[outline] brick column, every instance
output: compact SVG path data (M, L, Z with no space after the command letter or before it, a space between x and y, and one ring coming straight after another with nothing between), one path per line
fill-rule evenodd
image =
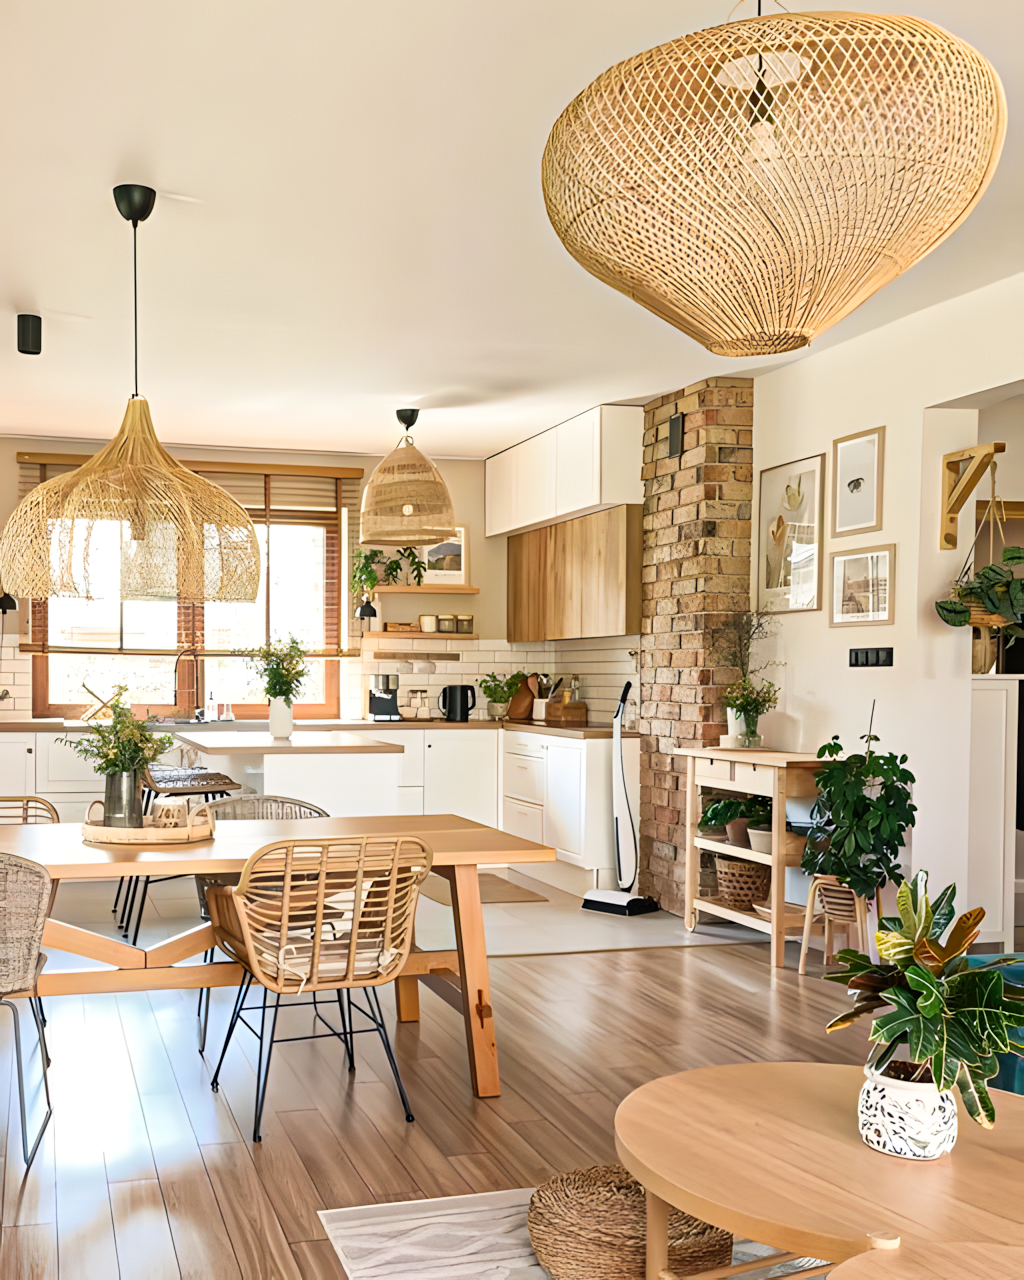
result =
M725 712L720 700L722 688L739 676L724 658L733 646L736 617L749 607L751 535L753 379L711 378L645 405L644 478L643 633L641 639L641 806L640 892L654 897L664 909L683 915L685 839L680 825L685 819L685 760L668 753L676 746L714 744L725 730ZM669 419L676 413L684 414L683 456L669 458Z

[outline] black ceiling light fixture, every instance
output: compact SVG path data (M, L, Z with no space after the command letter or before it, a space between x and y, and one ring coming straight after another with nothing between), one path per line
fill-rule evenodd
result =
M157 193L155 189L138 184L121 184L112 189L116 206L122 217L132 223L133 233L133 296L134 318L134 396L138 398L138 298L137 275L137 228L139 222L147 220L153 210Z

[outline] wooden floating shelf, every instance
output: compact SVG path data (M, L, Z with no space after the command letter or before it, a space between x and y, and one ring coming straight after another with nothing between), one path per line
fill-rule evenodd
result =
M425 584L421 586L404 584L380 586L376 587L371 594L431 594L436 595L479 594L480 588L474 585L436 584Z
M432 641L452 639L461 642L480 639L479 633L426 632L416 631L390 631L384 632L374 631L370 632L364 631L361 635L362 640L371 639L375 640L388 639L426 639Z

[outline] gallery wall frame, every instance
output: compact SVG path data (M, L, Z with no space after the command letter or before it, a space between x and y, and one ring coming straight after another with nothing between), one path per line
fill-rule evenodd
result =
M836 538L879 531L882 527L885 438L886 429L883 425L836 439L832 445L832 478L831 537Z
M456 527L455 536L440 543L419 548L419 554L428 566L424 576L424 584L469 585L468 544L465 527Z
M773 612L806 612L822 608L823 511L824 502L825 454L818 454L763 470L759 476L758 549L758 608Z
M861 627L893 624L895 617L896 590L896 544L892 543L831 552L830 557L829 590L829 625L833 627Z

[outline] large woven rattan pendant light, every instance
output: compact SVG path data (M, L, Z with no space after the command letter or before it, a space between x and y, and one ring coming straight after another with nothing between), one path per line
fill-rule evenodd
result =
M98 522L119 522L121 531L120 593L123 599L176 599L184 603L255 600L260 578L260 555L252 522L244 510L224 489L196 475L168 454L157 440L147 401L138 395L137 292L136 288L135 390L117 435L108 445L75 471L51 479L32 489L10 516L0 540L0 573L8 590L19 596L45 599L51 596L91 597L96 565L92 562ZM152 210L156 192L134 185L114 189L118 208L133 225L133 258L137 226Z
M435 465L417 449L408 431L417 421L418 409L397 410L398 419L406 430L406 434L395 449L376 467L363 491L360 524L360 544L370 546L424 546L455 536L454 509L447 488Z
M543 187L550 220L567 249L586 269L720 355L767 355L802 347L939 244L963 221L980 198L998 162L1006 125L1005 99L997 73L975 49L930 23L912 17L825 12L760 16L687 35L615 65L586 88L555 122L543 157Z

